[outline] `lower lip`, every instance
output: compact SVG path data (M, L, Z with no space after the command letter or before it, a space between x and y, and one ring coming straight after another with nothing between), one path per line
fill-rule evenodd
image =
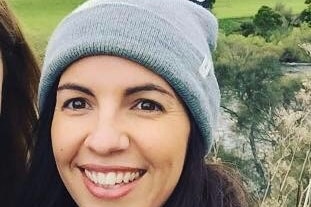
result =
M137 184L137 183L140 178L137 179L129 183L125 184L120 184L115 186L107 187L100 186L94 183L83 173L83 180L86 187L91 194L96 197L100 199L117 199L127 195L129 193L134 189Z

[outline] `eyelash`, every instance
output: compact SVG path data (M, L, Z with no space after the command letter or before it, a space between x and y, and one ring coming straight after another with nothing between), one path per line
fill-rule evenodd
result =
M68 109L76 111L76 110L89 109L91 108L90 103L89 105L88 101L81 97L77 97L75 98L69 99L65 101L62 107L64 109ZM82 104L82 107L80 108L76 108L72 105L77 101L81 102L80 103L80 107Z
M161 112L165 111L164 107L162 105L155 101L148 99L138 99L135 103L135 104L131 109L139 110L144 111L149 113L156 112ZM91 107L87 100L84 99L86 98L79 97L75 97L77 98L72 98L65 101L62 107L62 109L67 109L75 111L80 110L87 109L91 109ZM77 101L79 101L79 105L83 107L76 108L72 105ZM149 109L143 109L142 106L143 108L142 104L148 104Z
M146 111L150 112L150 113L155 111L157 112L161 112L165 111L163 106L157 102L152 100L146 99L141 99L137 100L135 104L132 108L132 109L143 110L141 111ZM138 109L139 105L145 104L148 103L150 108L151 105L152 109L145 109L139 108ZM140 107L142 107L141 105Z

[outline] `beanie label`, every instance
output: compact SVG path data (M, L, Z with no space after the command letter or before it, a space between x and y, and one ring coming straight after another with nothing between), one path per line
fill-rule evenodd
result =
M208 76L210 70L213 65L211 60L211 56L206 55L204 58L204 59L199 69L199 72L202 77L205 78Z

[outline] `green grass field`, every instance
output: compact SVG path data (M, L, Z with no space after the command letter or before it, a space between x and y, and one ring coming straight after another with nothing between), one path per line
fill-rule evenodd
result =
M22 26L22 28L27 38L31 43L38 56L42 57L48 39L52 31L63 17L76 7L78 5L86 0L8 0L15 12ZM246 17L253 16L262 5L268 5L272 7L278 2L282 2L288 7L292 8L294 13L300 13L306 6L303 0L231 0L216 0L214 12L218 18L227 18Z
M294 14L295 13L300 13L305 7L306 9L306 4L304 4L304 0L216 0L215 6L213 11L218 18L229 18L244 17L253 16L263 4L271 7L273 8L278 2L284 4L287 8L291 8Z
M78 5L86 0L8 0L15 13L18 18L24 32L27 38L31 43L37 55L41 57L43 55L45 46L46 48L47 41L52 31L60 21L61 19Z

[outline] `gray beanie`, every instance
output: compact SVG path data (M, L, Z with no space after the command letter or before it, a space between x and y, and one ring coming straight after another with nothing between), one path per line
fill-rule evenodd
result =
M56 28L49 41L44 62L39 88L39 108L42 113L49 92L64 70L72 63L86 56L109 55L123 57L139 63L165 79L186 104L202 136L207 151L210 150L213 140L213 133L219 112L220 92L214 73L211 51L215 48L218 28L217 20L208 10L188 0L88 0L65 18Z

